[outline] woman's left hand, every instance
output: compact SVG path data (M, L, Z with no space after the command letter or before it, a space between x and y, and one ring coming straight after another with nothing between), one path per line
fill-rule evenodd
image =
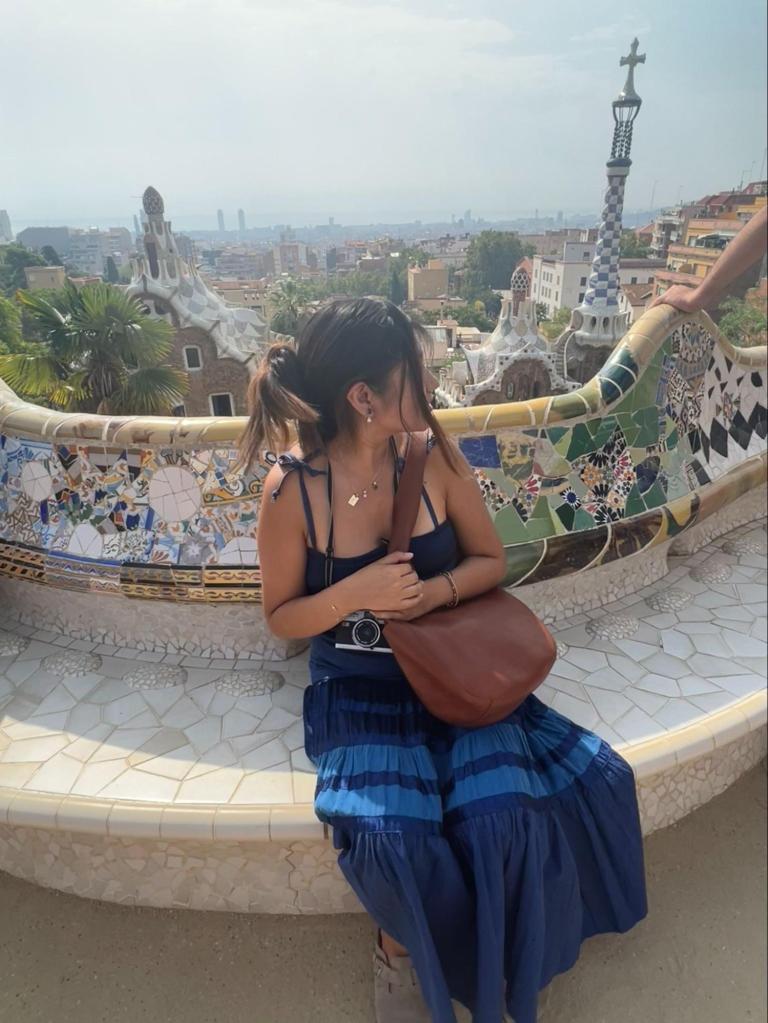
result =
M415 601L409 609L400 611L375 612L376 617L384 621L392 620L407 621L416 619L433 610L441 604L440 596L436 591L435 586L439 586L439 581L432 579L426 581L420 580L421 593L419 599Z

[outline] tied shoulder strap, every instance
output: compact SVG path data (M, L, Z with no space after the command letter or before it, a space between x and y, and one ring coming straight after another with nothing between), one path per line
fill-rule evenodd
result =
M393 505L393 516L391 534L388 545L388 553L395 551L408 551L412 532L418 514L427 452L427 431L410 435L404 466L399 482Z

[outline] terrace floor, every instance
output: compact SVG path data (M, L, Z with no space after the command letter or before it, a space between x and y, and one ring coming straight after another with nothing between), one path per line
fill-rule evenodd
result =
M16 1023L120 1023L373 1023L370 953L374 933L368 919L362 915L278 916L127 907L61 894L0 873L0 1020ZM645 839L649 915L627 934L595 937L584 943L580 959L568 973L556 977L540 996L540 1023L724 1023L762 1020L765 1011L766 783L764 761L711 801L678 823Z

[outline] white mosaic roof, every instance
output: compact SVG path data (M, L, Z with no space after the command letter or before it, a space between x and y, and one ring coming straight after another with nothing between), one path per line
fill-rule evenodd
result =
M164 203L158 191L150 186L144 193L145 222L144 251L133 263L133 275L126 293L143 299L152 298L160 299L172 309L181 327L196 327L205 331L214 341L219 357L245 362L262 351L268 338L267 324L255 310L230 305L209 288L195 267L186 262L179 256L170 222L163 220ZM149 249L153 245L157 260L150 259Z

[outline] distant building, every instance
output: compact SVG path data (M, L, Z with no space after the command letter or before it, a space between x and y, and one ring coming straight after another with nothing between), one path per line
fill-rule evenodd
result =
M0 212L0 244L4 244L11 243L14 239L10 219L7 211L3 209Z
M210 279L207 282L214 291L225 301L230 305L254 310L268 323L272 314L269 303L266 278L244 280Z
M243 209L238 209L237 213L238 225L238 230L241 234L245 233L246 229L246 223L245 214Z
M463 358L440 370L436 399L441 407L455 407L491 404L528 399L572 390L579 385L563 378L558 368L558 357L537 329L534 303L517 292L503 299L498 322L493 333L479 345L461 345Z
M186 263L179 254L170 221L164 221L164 202L155 188L146 188L143 199L144 215L143 254L133 262L133 276L126 292L142 300L150 315L165 319L174 329L173 350L168 362L188 372L190 390L176 414L185 416L246 414L246 396L249 380L266 346L269 334L265 320L255 309L228 305L204 280L193 265Z
M217 219L218 229L220 233L225 233L225 223L223 211L219 208L217 211Z
M568 242L581 242L594 243L597 239L597 228L566 228L559 230L548 230L542 233L528 233L519 235L520 241L525 245L531 246L536 254L544 256L558 256L562 253L564 244Z
M303 270L309 269L308 262L308 251L307 246L304 242L296 241L282 241L273 247L274 266L276 274L287 273L299 273Z
M661 294L673 285L697 286L708 274L721 253L755 213L766 205L766 194L759 190L760 182L748 186L753 191L726 192L704 197L696 206L699 215L686 218L674 239L667 247L666 267L656 273L655 294ZM741 295L759 279L760 266L747 269L733 285L732 290L735 295Z
M633 323L643 314L654 293L653 278L650 283L621 284L619 292L619 307L621 312L627 315L628 323Z
M653 258L666 259L669 246L683 240L686 227L690 218L701 212L702 207L695 204L681 204L677 206L662 210L654 219L649 250L649 255Z
M64 287L66 280L65 268L61 266L36 266L23 268L28 290L35 291L46 289L58 289Z
M67 227L28 227L18 233L16 239L19 244L36 251L40 251L46 246L51 246L62 258L69 255L71 230Z
M430 259L424 267L414 266L407 269L407 302L426 308L431 308L422 304L426 301L433 302L447 296L449 284L449 270L443 261L439 259Z
M94 229L70 231L68 261L89 275L103 275L108 257L112 256L118 266L128 263L131 252L135 250L135 245L128 230L124 228L116 227L105 230Z

